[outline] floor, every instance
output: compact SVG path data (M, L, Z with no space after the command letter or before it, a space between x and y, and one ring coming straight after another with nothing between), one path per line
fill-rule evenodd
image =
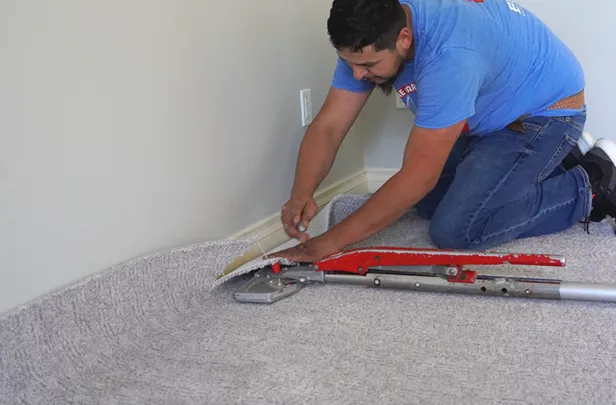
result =
M162 252L128 262L0 320L0 404L26 403L31 404L75 403L100 404L435 404L616 404L616 304L527 300L386 290L343 285L315 285L272 305L236 303L231 293L251 275L240 275L211 290L213 275L249 246L252 241L218 241ZM488 267L481 271L492 274L533 275L599 282L615 282L616 238L609 224L600 224L586 234L581 226L557 235L514 242L502 247L502 251L564 254L569 262L566 268ZM410 214L364 244L428 247L427 222ZM326 217L336 223L361 205L362 197L346 196L336 199Z

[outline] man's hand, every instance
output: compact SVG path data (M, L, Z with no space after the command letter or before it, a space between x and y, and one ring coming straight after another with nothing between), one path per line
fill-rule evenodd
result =
M335 243L335 241L329 234L323 234L323 235L312 238L294 247L272 254L271 257L278 257L287 259L296 262L314 262L322 259L325 257L338 252L342 250L342 247Z
M306 233L298 229L301 225L305 229L307 229L310 222L316 214L318 210L318 206L312 196L306 196L302 197L292 197L288 202L283 205L281 212L281 218L285 232L291 237L297 239L302 243L307 241L311 237Z

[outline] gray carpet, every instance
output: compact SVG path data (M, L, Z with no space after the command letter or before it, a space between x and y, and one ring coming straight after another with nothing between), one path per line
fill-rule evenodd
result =
M0 317L0 404L462 404L616 404L616 304L543 301L419 293L338 285L310 286L291 297L270 306L235 303L230 294L243 275L210 292L211 276L250 246L251 241L222 241L187 247L136 259ZM566 254L569 266L531 271L529 267L487 268L482 272L534 275L603 282L615 282L616 239L608 223L592 226L590 236L579 226L561 234L512 242L498 250ZM410 214L363 245L429 246L426 222ZM349 196L338 198L332 206L331 219L338 222L364 202L361 198Z

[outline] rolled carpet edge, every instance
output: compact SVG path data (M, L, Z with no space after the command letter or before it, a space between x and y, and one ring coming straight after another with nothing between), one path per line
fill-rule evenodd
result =
M280 230L260 239L257 239L255 243L246 251L241 255L235 259L229 264L216 276L216 280L226 276L248 263L258 258L267 255L265 254L292 240L283 230Z

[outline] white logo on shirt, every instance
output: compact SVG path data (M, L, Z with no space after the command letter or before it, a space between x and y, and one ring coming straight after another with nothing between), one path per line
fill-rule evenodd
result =
M509 8L511 11L519 13L521 15L525 15L521 9L516 4L511 1L506 1L506 2L509 7Z

